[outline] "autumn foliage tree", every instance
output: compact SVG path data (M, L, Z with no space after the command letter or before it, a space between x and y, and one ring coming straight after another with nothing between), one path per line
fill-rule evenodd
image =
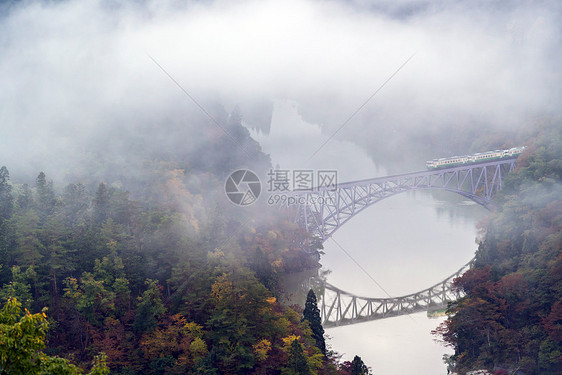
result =
M507 177L502 191L498 198L498 208L487 221L485 234L476 254L475 267L456 280L454 285L465 296L448 308L449 317L435 332L456 351L452 357L457 371L485 368L515 372L521 370L528 374L558 374L562 372L562 312L562 155L562 128L558 122L551 122L543 125L538 134L518 161L518 170Z
M173 139L177 147L162 147L139 139L139 152L146 157L131 169L118 168L117 159L97 154L91 164L96 167L81 173L71 171L68 178L81 177L62 188L41 171L33 184L13 184L6 168L0 169L0 303L15 296L28 311L39 312L46 307L50 313L51 328L40 335L41 345L31 352L31 365L35 365L43 350L73 359L74 365L67 364L66 359L57 357L41 362L45 373L64 374L86 368L94 361L101 370L105 360L112 373L120 375L158 374L279 374L290 366L290 358L296 358L296 346L291 355L291 344L296 338L302 353L297 362L306 365L312 373L334 373L336 359L325 355L317 345L319 336L313 319L302 321L300 312L282 305L280 281L285 273L317 269L321 243L289 220L268 212L259 203L243 211L229 203L222 189L225 178L234 168L245 163L245 155L224 153L218 161L213 148L234 152L236 147L222 134L208 132L214 147L204 147L196 153L184 151L183 142L191 133ZM252 156L247 162L257 170L269 167L268 160L238 121L233 121L230 129ZM185 126L165 124L164 129L177 135ZM42 315L29 314L41 328ZM106 353L104 357L95 357L98 352Z
M74 375L83 374L82 370L65 359L58 357L47 356L42 351L45 347L45 340L49 325L45 311L33 315L26 309L22 312L20 303L14 298L9 298L0 311L0 374L29 375L44 375L51 374ZM109 375L109 370L105 363L105 354L94 359L89 375Z

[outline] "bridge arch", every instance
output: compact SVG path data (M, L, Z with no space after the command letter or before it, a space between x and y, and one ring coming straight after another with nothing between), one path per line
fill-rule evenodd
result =
M414 188L401 190L399 191L391 192L387 195L370 201L366 204L354 209L353 214L349 215L344 215L343 219L339 223L339 225L335 226L332 231L329 232L329 236L323 239L323 243L334 234L339 229L345 224L363 211L384 200L400 194L418 190L439 190L446 191L463 196L471 200L487 209L491 208L491 202L483 199L479 195L471 194L465 192L452 189L432 187L416 187ZM342 209L352 209L354 208L347 206ZM330 215L326 220L327 221L331 219Z
M484 163L467 165L343 183L332 189L326 188L297 192L302 203L297 208L296 222L310 233L318 237L324 242L346 223L367 208L387 198L408 191L434 189L452 192L468 198L490 210L494 195L501 190L505 175L513 171L516 165L516 158L511 158ZM356 323L412 313L427 310L431 308L441 309L447 307L448 302L453 301L462 296L453 287L453 280L470 268L472 260L446 279L422 291L399 297L379 298L361 297L342 290L328 283L324 284L321 300L321 313L324 326L329 327Z
M504 176L515 168L516 159L504 159L492 162L397 175L343 183L332 189L324 188L295 192L299 196L301 204L297 206L296 222L310 233L318 237L324 242L349 220L367 208L387 198L404 192L425 189L435 189L449 191L466 197L487 208L492 204L492 198L502 187Z

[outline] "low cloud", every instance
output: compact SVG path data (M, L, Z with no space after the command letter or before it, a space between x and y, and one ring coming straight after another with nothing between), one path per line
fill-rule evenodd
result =
M288 0L284 2L247 0L236 2L159 1L121 2L87 0L54 2L27 1L4 6L0 22L0 141L0 163L19 170L58 169L86 149L104 149L100 134L113 134L125 159L131 133L158 131L158 124L170 121L184 123L201 122L205 117L194 104L148 56L152 57L188 92L205 106L220 103L230 112L237 103L248 118L267 122L272 116L253 113L253 107L262 110L268 101L293 100L306 120L319 125L330 135L414 53L414 57L360 112L338 136L367 145L381 137L401 148L414 132L448 130L461 126L483 129L520 126L537 116L560 114L560 6L557 1L529 2L521 1L501 5L482 2L401 1L397 2ZM166 146L166 134L154 134L154 140ZM185 148L196 147L199 139L186 140Z

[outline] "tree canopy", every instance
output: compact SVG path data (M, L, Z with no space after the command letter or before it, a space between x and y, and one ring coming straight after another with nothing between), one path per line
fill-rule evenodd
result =
M498 209L482 224L483 238L476 254L475 266L455 281L455 285L465 296L448 308L449 319L435 331L455 350L452 359L458 372L481 368L511 371L521 370L528 374L558 374L562 372L562 152L562 128L559 122L550 122L544 124L523 155L519 157L517 170L508 176L498 200Z

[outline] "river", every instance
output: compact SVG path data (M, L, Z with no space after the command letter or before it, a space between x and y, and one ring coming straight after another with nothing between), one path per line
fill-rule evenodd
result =
M330 239L324 245L325 255L320 259L324 269L329 270L328 282L342 289L358 295L373 297L399 296L419 291L439 282L455 272L472 258L476 249L476 222L486 215L486 210L452 193L418 191L398 195L379 202L355 217L334 234L334 238L353 259L348 256ZM327 329L328 345L344 356L342 360L350 360L358 354L375 374L447 374L446 368L442 360L443 354L450 354L452 350L436 342L430 333L444 318L429 319L425 312L411 315L341 327ZM265 134L256 131L252 133L272 159L273 164L283 169L337 170L339 182L387 175L381 163L376 163L355 144L332 139L313 159L310 154L329 137L316 125L307 123L299 116L296 104L289 102L276 102L274 108L270 132ZM356 265L355 261L361 264L368 274ZM383 290L372 279L376 280Z

